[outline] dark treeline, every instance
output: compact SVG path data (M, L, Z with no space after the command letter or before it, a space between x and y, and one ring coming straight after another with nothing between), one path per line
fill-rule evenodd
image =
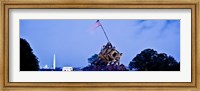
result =
M158 52L152 49L146 49L144 50L139 54L138 53L129 64L129 66L130 70L135 69L133 70L144 71L180 71L180 61L179 63L171 56L167 56L167 54L163 53L156 53Z
M20 71L38 71L39 69L39 62L37 58L33 53L33 51L28 42L24 39L20 38Z

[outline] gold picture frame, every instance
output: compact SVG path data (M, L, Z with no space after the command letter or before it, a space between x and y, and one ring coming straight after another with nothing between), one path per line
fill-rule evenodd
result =
M0 90L10 91L27 90L32 90L36 91L45 90L49 90L53 89L66 91L67 90L97 90L95 91L102 90L109 90L113 91L124 90L149 90L158 91L162 90L177 91L181 90L182 91L200 91L200 66L199 68L200 63L199 58L200 60L199 51L199 31L199 6L200 0L191 0L177 1L179 0L171 1L165 1L167 0L161 1L141 1L127 0L123 1L119 0L104 0L88 1L90 0L84 1L75 1L71 0L67 1L62 1L58 0L58 1L45 0L41 1L42 0L37 0L25 1L19 0L13 1L15 0L7 1L9 0L0 1L1 5L1 17L0 46L1 51L0 52L0 77L1 75L0 82ZM114 83L108 82L99 83L95 82L89 82L75 83L77 82L69 83L55 83L57 82L49 83L45 83L33 82L35 83L27 82L19 82L21 83L13 82L9 82L9 74L8 70L9 68L8 63L9 57L8 53L9 47L8 41L9 31L9 9L16 9L44 9L48 8L52 9L77 8L82 8L105 9L142 9L191 9L192 13L192 18L191 16L192 24L192 69L192 82L164 82L166 83L158 82L125 82L127 83L121 82Z

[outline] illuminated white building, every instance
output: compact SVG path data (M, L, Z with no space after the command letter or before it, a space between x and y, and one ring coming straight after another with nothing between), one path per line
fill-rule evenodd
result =
M49 69L49 66L47 64L42 68L45 69Z
M62 71L73 71L73 67L64 67L63 66Z

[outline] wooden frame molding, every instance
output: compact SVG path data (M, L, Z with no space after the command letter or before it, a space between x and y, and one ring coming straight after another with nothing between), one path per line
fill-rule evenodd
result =
M24 1L9 1L3 0L5 1L0 1L1 5L1 9L0 44L0 51L1 49L0 56L0 90L10 91L15 90L48 90L52 89L67 90L103 90L116 90L153 90L157 91L164 90L177 91L181 90L185 91L187 90L196 91L200 90L200 65L200 56L197 55L199 55L200 47L199 41L200 41L199 37L200 33L199 26L199 5L200 1L199 0L181 1L154 1L123 1L125 2L112 0L104 1L96 0L98 1L72 1L74 0L66 1L62 1L58 0L57 2L44 0L42 1L38 0ZM80 9L84 8L91 9L191 9L192 11L192 45L192 72L192 82L166 82L162 83L162 82L138 82L126 83L122 82L114 83L109 82L109 83L97 83L92 82L86 83L87 82L77 83L54 83L56 82L50 83L41 83L19 82L21 83L15 82L9 82L9 65L8 67L9 61L9 42L8 44L9 38L9 9L66 9L64 8L68 8L72 9L76 8Z

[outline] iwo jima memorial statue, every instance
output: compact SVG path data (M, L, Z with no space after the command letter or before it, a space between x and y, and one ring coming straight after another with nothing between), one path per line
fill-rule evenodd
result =
M123 54L119 52L115 47L116 46L113 46L109 40L107 35L102 25L98 19L96 22L96 24L98 24L97 28L99 25L102 29L108 42L105 46L104 44L103 47L101 49L100 53L98 55L91 64L91 65L88 66L82 69L85 71L128 71L124 65L122 64L120 64L120 58L122 55Z

